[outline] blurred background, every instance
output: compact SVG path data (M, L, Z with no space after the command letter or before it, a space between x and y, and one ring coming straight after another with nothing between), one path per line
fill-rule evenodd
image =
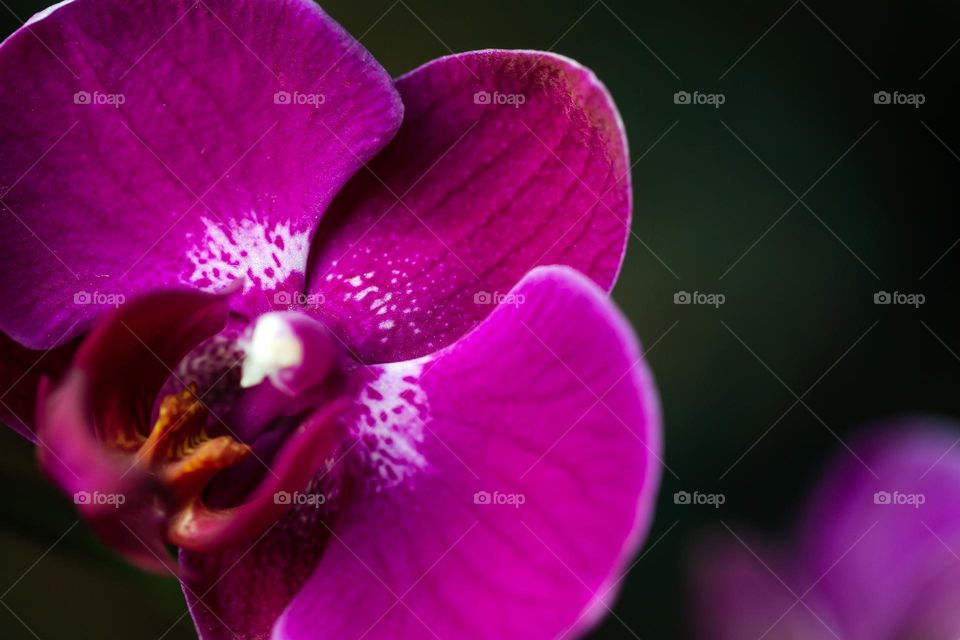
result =
M660 388L665 416L667 466L653 530L611 616L592 635L596 638L688 638L697 614L687 603L692 550L704 534L744 526L779 535L787 531L802 500L830 457L850 455L842 443L881 420L910 413L960 417L960 325L954 284L960 269L960 219L957 215L960 139L954 99L960 65L960 5L952 3L781 1L746 2L603 0L328 0L322 4L396 76L442 54L484 48L545 49L565 54L592 68L610 89L623 115L631 146L635 200L633 233L615 296L639 332ZM13 616L22 617L41 638L195 638L176 582L144 575L120 562L75 521L72 505L40 476L29 443L7 430L0 432L0 587L7 609L0 609L3 638L33 637ZM48 3L1 0L0 24L4 37ZM674 504L675 491L723 493L727 501L719 507ZM874 304L879 291L924 294L921 306ZM923 105L876 104L875 93L922 94ZM674 303L680 292L714 295L717 306Z

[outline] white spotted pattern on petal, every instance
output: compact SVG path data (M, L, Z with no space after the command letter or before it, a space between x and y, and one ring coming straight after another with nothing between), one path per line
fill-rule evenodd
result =
M363 410L357 422L358 449L361 453L364 465L375 479L377 490L393 486L415 474L426 466L427 461L421 452L425 426L429 413L426 396L419 382L425 359L384 365L377 379L367 384L361 395Z
M271 224L260 220L254 212L239 219L229 219L227 226L205 217L200 218L205 228L203 237L186 254L194 270L184 281L208 291L218 291L240 278L244 278L244 293L256 287L268 291L276 288L292 274L304 272L309 246L309 231L293 231L289 222Z

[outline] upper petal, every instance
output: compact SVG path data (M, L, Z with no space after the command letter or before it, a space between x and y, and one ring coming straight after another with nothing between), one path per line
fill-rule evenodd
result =
M392 137L401 120L402 106L389 76L353 38L309 0L221 0L152 2L144 0L73 0L42 12L0 45L0 79L16 90L0 93L0 291L7 302L0 311L0 329L27 346L45 348L66 340L86 326L110 300L105 294L128 296L151 287L184 284L212 291L242 277L259 304L270 304L274 288L302 286L309 240L317 221L341 185Z
M384 362L422 356L450 344L481 320L527 271L540 264L565 264L576 268L609 291L623 258L630 220L631 194L625 134L613 101L593 73L572 61L554 54L528 51L477 51L435 60L396 81L407 113L396 139L344 188L321 225L311 258L309 289L324 296L323 313L364 361Z
M603 613L626 562L646 535L659 478L660 425L656 395L639 348L627 324L601 290L570 268L552 267L536 269L512 292L524 301L516 306L501 305L483 324L448 349L427 358L378 368L367 389L348 463L353 479L316 569L274 628L274 638L297 639L317 637L387 639L438 637L479 639L511 637L552 638L566 631L579 632Z

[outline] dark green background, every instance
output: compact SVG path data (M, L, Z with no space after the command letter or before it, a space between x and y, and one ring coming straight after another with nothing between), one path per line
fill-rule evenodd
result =
M684 638L697 613L685 604L691 547L700 536L725 524L781 532L830 455L845 455L839 441L878 420L906 413L959 414L960 335L954 286L960 265L960 246L944 256L960 235L957 205L960 142L955 103L960 46L935 63L960 38L960 6L937 2L669 2L545 0L463 2L451 0L329 0L325 9L363 42L393 75L452 51L492 48L554 49L592 67L613 93L625 120L634 160L634 233L615 296L647 346L663 399L668 466L650 543L657 541L631 573L612 618L599 627L595 638ZM71 505L38 475L31 446L8 431L0 432L0 587L4 602L42 638L190 638L194 632L175 582L143 575L119 562L79 524L43 555L75 521ZM679 489L725 493L728 502L719 510L673 505L672 494ZM924 293L928 301L919 309L873 305L873 293L880 290ZM676 290L723 293L727 301L720 309L672 304ZM920 108L873 104L874 91L923 92L927 102ZM673 104L677 90L725 94L722 108ZM45 3L0 5L5 35ZM797 199L843 156L806 196L783 219L721 280L721 276ZM32 638L7 609L0 608L0 636ZM720 476L773 424L777 424L721 481ZM815 387L777 423L778 418L819 379Z

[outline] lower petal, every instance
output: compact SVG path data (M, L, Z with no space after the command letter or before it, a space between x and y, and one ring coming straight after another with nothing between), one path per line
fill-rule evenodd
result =
M650 521L659 478L660 420L654 387L631 329L599 288L569 268L547 267L534 270L514 290L517 306L502 305L473 332L442 352L417 360L374 369L346 463L353 481L314 572L275 626L273 638L334 638L399 639L435 636L478 639L510 637L541 638L580 633L606 610L625 564L642 542Z

